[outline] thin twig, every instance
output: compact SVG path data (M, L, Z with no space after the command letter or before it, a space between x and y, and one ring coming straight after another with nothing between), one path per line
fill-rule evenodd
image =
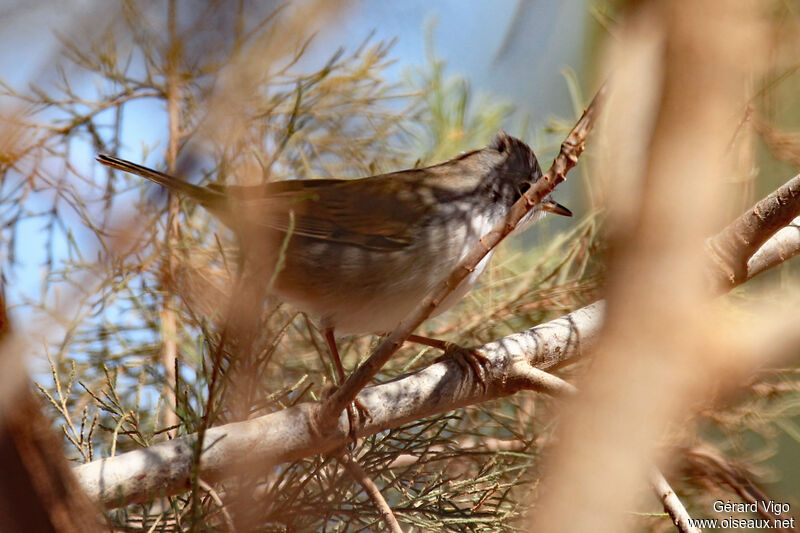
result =
M198 479L198 486L207 492L217 505L222 515L228 531L235 533L236 529L233 521L225 505L216 490L208 483L201 479Z
M654 468L651 472L650 482L662 503L664 508L671 518L674 524L680 533L700 533L699 529L691 525L691 518L686 509L669 484L665 477L659 470Z
M350 474L362 487L373 502L377 508L388 529L394 533L403 533L391 508L388 504L375 483L353 457L349 452L346 451L336 457L342 465Z

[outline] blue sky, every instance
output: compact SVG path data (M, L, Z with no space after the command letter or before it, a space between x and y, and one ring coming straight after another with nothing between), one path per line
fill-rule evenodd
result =
M566 67L575 68L579 65L586 14L586 0L497 0L493 1L479 0L405 0L401 2L375 2L359 0L339 24L331 27L321 41L355 46L374 30L377 39L397 39L393 54L398 60L397 68L425 63L425 25L434 24L434 43L437 56L446 60L449 73L466 77L478 92L489 92L510 102L522 112L530 115L535 124L554 115L570 115L571 109L565 83L559 72Z

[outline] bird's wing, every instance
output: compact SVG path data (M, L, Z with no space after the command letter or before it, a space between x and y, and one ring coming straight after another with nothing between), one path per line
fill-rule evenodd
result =
M264 226L286 233L324 241L344 243L370 249L389 251L401 249L411 244L418 225L430 212L430 202L423 202L422 191L409 190L402 177L397 182L398 174L352 180L302 180L271 183L257 189L230 187L225 191L229 196L234 211L239 204L248 225Z

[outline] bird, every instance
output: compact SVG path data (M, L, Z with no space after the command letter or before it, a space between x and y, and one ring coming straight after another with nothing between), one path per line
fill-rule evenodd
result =
M512 205L543 175L533 150L521 140L499 130L487 147L467 152L439 164L355 179L298 179L269 182L252 186L194 185L174 176L105 154L96 157L104 165L145 178L197 202L239 235L241 247L257 272L270 280L268 292L311 316L316 317L332 355L340 384L345 377L336 342L336 335L388 333L438 284L448 277L454 268L491 228L506 217ZM446 311L472 289L488 265L493 252L489 252L466 278L435 308L431 317ZM572 213L548 195L528 212L513 231L518 234L548 213L572 217ZM447 350L451 343L413 334L408 340Z

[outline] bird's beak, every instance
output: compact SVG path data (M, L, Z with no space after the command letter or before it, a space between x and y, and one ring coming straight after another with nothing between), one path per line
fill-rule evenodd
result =
M550 199L546 198L541 202L541 209L547 212L568 217L572 217L573 213L569 209L558 203Z

